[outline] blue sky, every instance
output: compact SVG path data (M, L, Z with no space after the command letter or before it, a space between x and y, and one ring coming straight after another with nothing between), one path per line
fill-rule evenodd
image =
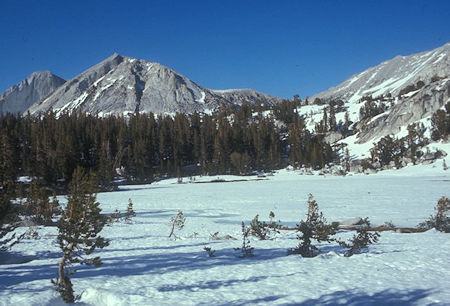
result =
M353 75L397 55L406 55L436 48L450 41L450 0L418 1L360 1L252 1L248 0L206 1L113 1L33 1L1 0L0 5L0 92L22 80L33 71L48 70L68 80L116 52L123 55L158 62L172 68L203 86L214 89L237 88L253 88L267 93L290 98L296 93L305 98L337 84Z

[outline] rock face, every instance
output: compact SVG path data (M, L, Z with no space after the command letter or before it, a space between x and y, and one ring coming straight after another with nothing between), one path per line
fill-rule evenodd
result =
M65 80L53 74L49 71L40 71L33 73L20 83L9 88L4 93L0 95L0 113L22 113L33 104L48 96L50 94L61 85L65 83Z
M134 112L152 112L156 114L204 112L215 110L222 104L235 105L246 99L252 102L259 101L270 104L282 100L251 90L240 90L218 91L211 90L198 85L184 76L171 69L156 63L125 57L114 53L114 55L70 80L46 98L31 106L28 110L32 115L52 109L58 114L65 112L80 111L102 115L111 114L126 114Z
M393 107L371 123L372 127L362 129L359 135L359 142L363 143L372 139L382 137L391 134L401 133L409 124L422 121L426 123L437 110L444 106L444 104L450 101L450 76L445 78L428 84L423 88L411 96L406 97L402 96L398 99L399 101L392 106Z

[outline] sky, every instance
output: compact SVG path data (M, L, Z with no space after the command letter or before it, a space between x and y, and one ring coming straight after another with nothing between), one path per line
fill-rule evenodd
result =
M398 55L407 55L440 47L450 41L450 0L342 1L235 0L145 1L99 1L0 0L0 93L35 71L48 70L65 79L70 79L116 52L122 55L160 63L177 71L202 86L213 89L250 88L289 99L297 93L302 97L311 96L338 84L355 74Z

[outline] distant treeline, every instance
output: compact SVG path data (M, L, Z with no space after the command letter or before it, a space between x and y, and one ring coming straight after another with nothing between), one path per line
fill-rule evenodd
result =
M7 182L14 182L18 176L28 176L38 178L41 184L47 186L68 184L75 167L80 166L87 170L96 172L101 186L107 186L118 173L130 181L148 182L159 176L182 176L196 174L244 174L257 170L268 170L280 168L288 164L321 167L333 159L333 150L321 138L305 128L303 118L298 116L295 108L299 105L294 101L286 101L269 109L245 104L236 109L224 108L212 115L207 115L195 113L190 115L180 114L173 116L156 116L152 113L144 114L135 114L125 117L116 116L100 117L94 115L71 113L57 117L53 111L39 116L21 116L9 114L0 116L0 181L3 185Z

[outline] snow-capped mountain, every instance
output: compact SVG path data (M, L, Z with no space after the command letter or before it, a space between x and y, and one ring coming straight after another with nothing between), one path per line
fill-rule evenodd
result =
M177 72L160 64L143 60L125 57L118 54L115 54L70 80L46 98L31 106L28 110L32 115L52 109L58 113L77 111L102 114L125 114L136 111L163 114L180 112L185 113L191 113L195 111L206 112L216 109L222 104L239 104L246 100L250 102L259 101L265 104L271 104L281 101L281 99L251 90L214 91L200 86Z
M20 83L9 88L2 94L0 94L0 113L21 113L33 104L48 96L50 94L61 85L65 83L65 80L53 74L49 71L39 71L33 73Z
M431 126L431 115L450 101L450 42L443 46L433 50L407 56L398 56L353 76L339 85L312 97L309 101L316 101L315 105L301 107L300 112L305 115L311 128L322 119L322 110L332 100L336 101L341 100L345 103L340 108L341 112L336 114L336 119L344 121L344 110L348 112L350 120L355 123L357 134L341 141L347 143L356 155L365 154L374 142L387 135L394 135L400 137L405 136L407 125L414 123L422 123L426 127ZM378 115L365 118L360 117L360 110L368 100L382 108Z

